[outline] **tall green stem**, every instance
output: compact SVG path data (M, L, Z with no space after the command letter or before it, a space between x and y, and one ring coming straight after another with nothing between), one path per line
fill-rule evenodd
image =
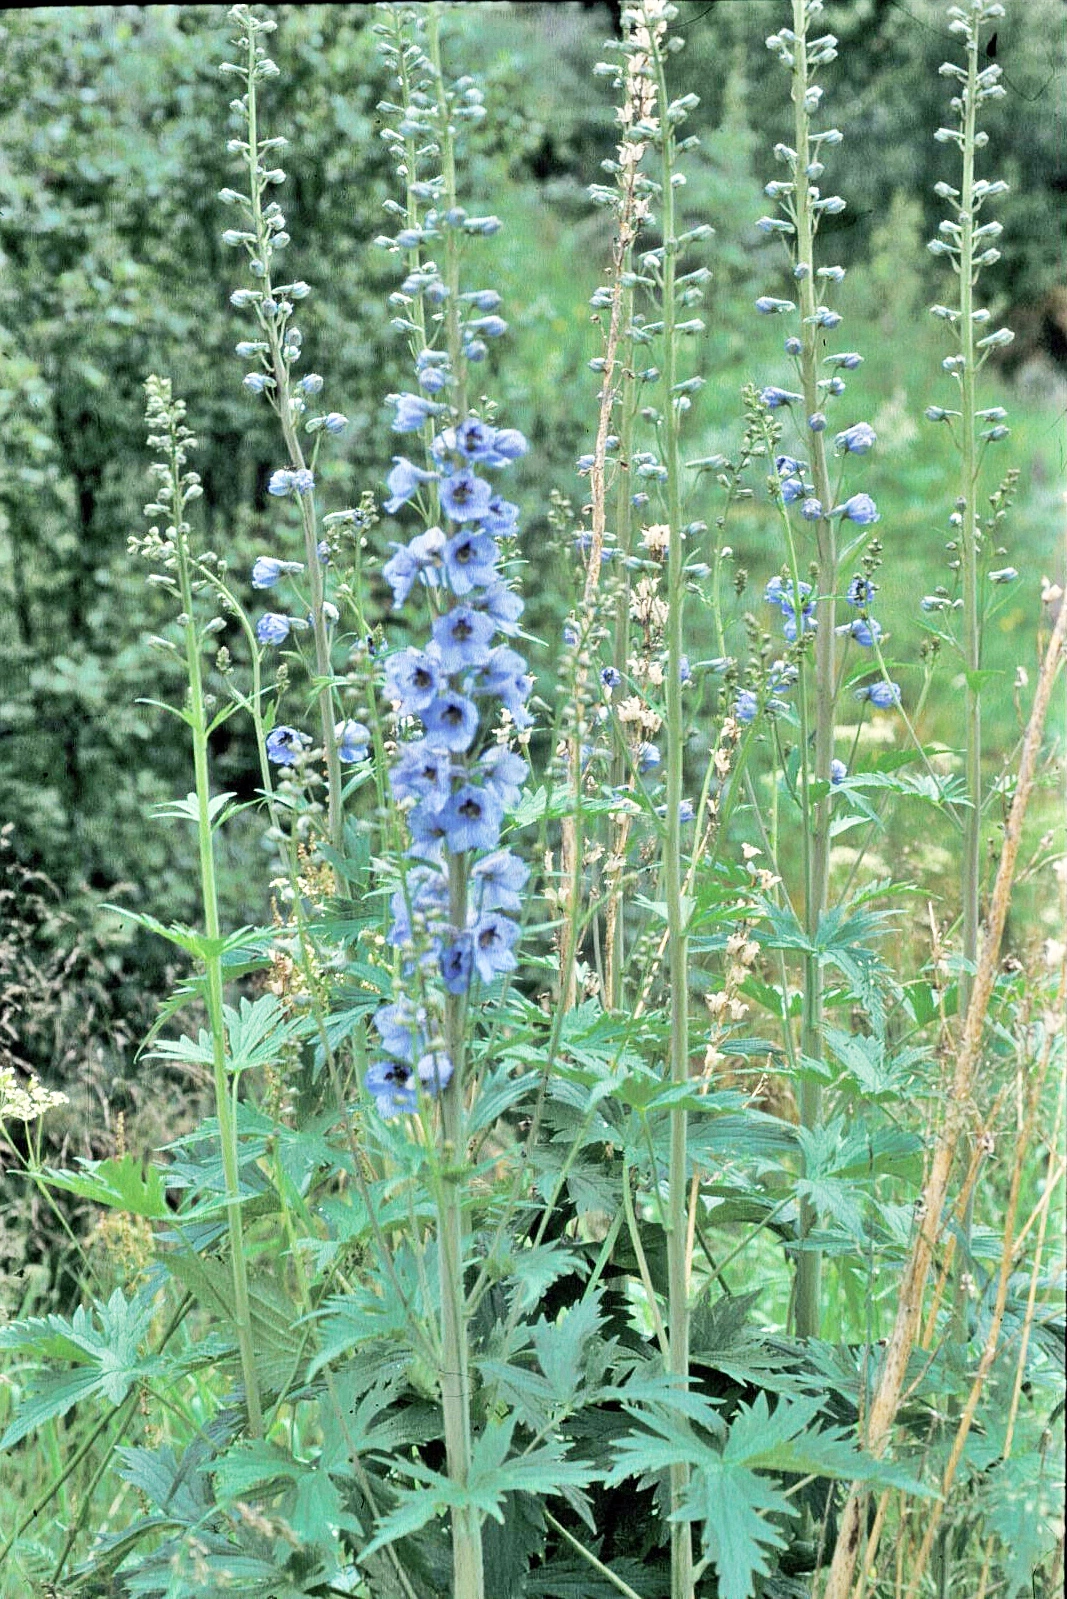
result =
M827 784L825 796L810 805L803 825L810 834L805 902L805 921L808 938L814 943L827 906L829 881L830 812L829 784L833 746L836 687L835 636L835 600L837 557L834 523L825 513L815 525L817 552L817 586L815 660L814 782ZM797 263L803 269L799 284L802 346L800 370L805 412L809 416L820 409L817 375L819 328L813 319L816 309L814 250L815 216L808 169L810 162L809 113L804 99L808 88L807 11L805 0L793 0L794 61L793 92L796 159L796 229ZM795 1292L795 1326L798 1337L819 1336L821 1253L802 1247L818 1218L806 1199L800 1205L800 1239ZM801 1050L814 1058L820 1053L823 1009L823 978L819 958L809 955L805 964ZM823 434L809 431L814 492L827 513L832 501ZM800 1084L799 1107L802 1125L810 1129L821 1121L821 1088L806 1079ZM805 768L810 756L806 747L801 752ZM803 613L799 594L796 599L798 617Z
M966 678L965 701L966 789L969 803L964 816L962 875L963 968L959 982L959 1015L966 1016L972 984L971 968L977 963L980 897L981 783L981 708L980 677L981 647L977 571L975 395L974 254L974 181L978 62L978 28L973 26L968 37L967 80L964 92L963 171L960 204L960 295L961 413L960 552L963 586L963 648Z
M213 1084L221 1148L237 1334L250 1433L255 1437L263 1436L263 1420L253 1344L239 1192L239 1158L235 1115L227 1075L219 905L214 855L208 751L208 723L201 668L201 637L195 621L189 553L186 538L179 443L172 431L170 455L172 506L174 521L178 580L184 623L186 666L189 689L188 719L193 745L201 891L208 952L205 956L207 1012L212 1045Z
M676 264L678 252L673 179L675 143L660 43L650 26L658 80L662 132L661 217L663 240L662 297L663 334L664 464L667 474L667 510L669 526L666 715L666 817L663 856L663 891L667 909L670 1034L670 1073L672 1086L683 1087L689 1082L688 960L688 912L683 902L681 850L681 811L685 741L682 700L683 619L685 588L682 512L680 495L679 412L676 393ZM689 1266L687 1244L687 1110L680 1104L671 1108L668 1174L668 1371L681 1387L689 1385ZM671 1599L690 1599L693 1592L693 1557L690 1521L677 1519L671 1521ZM678 1517L688 1497L689 1469L683 1462L670 1468L671 1515Z

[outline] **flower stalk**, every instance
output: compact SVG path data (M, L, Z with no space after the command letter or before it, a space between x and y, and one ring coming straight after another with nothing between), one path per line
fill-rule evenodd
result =
M200 660L206 632L195 623L193 565L188 545L189 524L183 519L186 505L201 495L198 475L183 470L188 451L196 443L183 421L184 403L172 399L170 382L153 377L146 382L149 443L165 450L167 459L153 467L158 481L155 504L150 508L173 518L165 531L164 558L173 575L180 603L189 690L187 708L181 713L190 730L193 748L199 870L205 929L205 998L212 1049L212 1072L225 1190L235 1321L250 1435L262 1437L263 1421L253 1342L239 1185L239 1157L235 1109L227 1072L220 920L213 837L218 805L212 801L208 756L209 719ZM148 539L158 540L158 529L153 529Z
M689 1084L689 913L683 894L681 825L686 737L682 700L683 636L686 585L681 496L680 421L683 410L677 388L678 305L676 284L679 244L675 201L676 121L668 98L664 55L665 25L674 8L646 2L643 8L644 26L658 82L660 113L662 276L663 463L666 471L665 497L669 533L667 561L666 773L666 812L662 862L663 894L667 910L670 1080L679 1090ZM688 1114L684 1104L673 1104L670 1114L667 1227L668 1277L668 1372L681 1388L689 1384L689 1254L687 1248ZM688 1501L689 1467L684 1461L671 1466L671 1599L691 1599L694 1587L691 1524L684 1516Z
M959 125L939 129L935 136L941 143L955 143L962 159L961 189L939 182L935 191L950 204L957 220L945 219L929 247L934 254L948 257L959 280L958 310L936 305L931 312L951 326L959 349L942 364L959 386L960 412L933 407L926 414L933 420L958 420L960 464L959 491L952 520L956 530L963 603L961 651L965 677L965 779L967 803L964 813L961 872L962 958L958 1010L961 1019L966 1015L978 956L981 913L982 757L982 608L980 596L981 541L977 500L981 464L980 423L994 421L981 435L985 444L1007 437L1002 410L980 412L977 407L977 375L992 349L1011 343L1013 334L1005 328L977 337L990 312L975 305L975 290L981 269L1000 258L994 241L1002 231L999 222L978 224L985 199L1005 191L1007 185L976 179L976 152L988 142L988 135L976 126L981 103L1004 95L1000 68L995 62L979 68L980 30L1005 14L999 0L970 0L969 7L950 7L950 30L964 38L966 66L945 62L939 71L959 85L951 103Z
M837 564L835 525L829 514L832 502L824 433L809 427L812 479L823 514L814 522L817 574L814 705L814 760L810 778L827 786L820 799L807 799L806 833L810 831L810 848L806 849L805 930L814 944L828 903L831 802L830 783L837 685L835 615ZM801 315L800 380L808 419L821 410L817 365L822 329L817 317L814 247L815 221L810 132L811 71L808 58L808 19L816 12L809 0L793 0L794 60L792 92L796 149L796 259ZM818 1219L808 1198L801 1199L793 1323L799 1338L818 1337L820 1326L821 1253L804 1245ZM817 1058L822 1048L823 976L819 958L811 954L805 962L801 1049L808 1057ZM822 1087L805 1076L798 1087L801 1125L813 1130L822 1118Z

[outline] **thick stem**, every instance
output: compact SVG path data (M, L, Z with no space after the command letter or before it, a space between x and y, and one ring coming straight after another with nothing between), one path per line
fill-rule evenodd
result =
M470 1475L472 1441L468 1330L464 1276L466 1225L463 1197L467 1160L465 1093L466 996L449 994L446 1006L446 1044L454 1072L440 1095L442 1132L438 1214L441 1320L441 1355L439 1378L448 1475L452 1482L465 1489ZM452 1510L451 1531L453 1566L452 1599L485 1599L481 1517L473 1507ZM450 209L456 206L456 168L449 102L442 69L438 7L427 8L428 53L436 83L445 206ZM448 229L445 275L450 291L447 303L446 332L455 383L455 402L460 419L467 413L466 382L458 312L459 258L454 229ZM449 920L457 932L467 926L468 878L466 856L454 853L449 859Z
M441 1355L439 1378L448 1474L452 1481L465 1488L470 1474L471 1438L469 1357L464 1284L465 1224L462 1186L465 1179L466 1147L464 1090L465 1010L463 996L449 995L446 1011L446 1043L453 1066L453 1075L441 1094L442 1141L438 1213L441 1320ZM473 1508L452 1511L453 1599L485 1599L480 1516ZM465 859L454 855L450 861L450 919L457 928L466 925L467 885Z
M830 809L829 785L833 748L836 689L835 631L836 547L834 524L826 513L815 523L817 550L817 586L815 658L815 712L813 780L828 785L824 797L810 805L803 824L810 833L805 913L806 935L814 942L827 907L829 880ZM815 216L807 168L810 163L809 114L804 102L808 78L805 0L793 0L794 55L793 97L796 150L796 195L797 263L804 268L799 287L802 322L801 380L806 416L820 409L817 379L819 327L812 319L816 310L814 251ZM795 1329L800 1338L819 1336L821 1252L802 1248L798 1256L795 1290ZM823 974L818 957L810 956L805 963L801 1046L804 1053L817 1059L820 1052L823 1011ZM831 508L831 494L823 433L809 431L814 492L827 513ZM802 1125L814 1129L822 1119L821 1088L806 1079L800 1084L799 1107ZM816 1212L807 1200L801 1201L799 1230L801 1245L817 1223ZM799 594L796 599L798 620L802 609ZM810 760L808 748L803 749L802 762Z

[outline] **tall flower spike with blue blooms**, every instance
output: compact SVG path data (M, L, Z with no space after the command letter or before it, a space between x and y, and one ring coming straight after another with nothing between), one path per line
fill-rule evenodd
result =
M222 72L242 79L243 92L230 106L241 122L243 136L229 140L228 151L240 160L247 193L225 187L218 196L224 205L238 209L243 226L224 231L223 243L246 252L251 284L234 290L230 304L255 315L254 337L238 342L235 353L251 368L242 381L247 392L264 399L279 419L289 463L272 472L267 492L277 499L295 499L303 533L304 563L261 556L251 571L253 588L271 588L284 576L305 571L310 608L306 624L273 611L261 619L256 631L260 644L279 645L294 627L311 627L321 739L327 774L330 842L340 848L342 821L342 780L332 683L330 622L337 614L325 598L324 567L314 497L316 459L324 435L341 433L348 423L340 411L308 415L308 402L323 391L323 378L314 372L297 379L294 369L301 358L302 336L294 317L296 304L311 295L310 285L302 281L276 283L276 259L289 242L285 216L273 193L286 179L285 171L274 163L287 140L259 136L258 87L280 73L261 41L278 26L274 21L257 17L248 5L234 5L229 16L238 31L235 42L245 59L223 64ZM308 460L298 432L299 421L314 440ZM301 734L301 748L310 746L312 740Z
M364 1082L384 1118L427 1112L437 1102L439 1146L454 1173L466 1159L467 1040L476 995L517 967L518 911L528 868L500 840L505 813L517 803L527 763L508 745L533 722L527 707L533 681L515 644L523 604L505 578L503 542L515 536L518 510L498 489L498 480L528 449L522 433L473 412L467 401L467 364L486 360L489 344L506 331L495 290L461 290L461 260L467 241L497 232L497 218L471 215L457 203L454 141L459 128L482 115L481 93L467 76L449 84L442 71L436 6L417 11L388 5L376 30L398 99L382 103L384 140L395 157L407 203L386 202L399 227L377 242L404 263L404 281L391 298L394 328L408 339L417 389L389 396L394 430L409 441L389 472L386 514L418 516L415 535L395 543L383 569L397 610L419 608L425 629L418 642L398 649L386 664L385 687L402 732L389 783L410 838L393 901L388 942L396 952L399 993L373 1019L380 1044ZM441 1398L449 1476L465 1485L471 1468L472 1428L464 1277L466 1214L454 1174L436 1185L441 1294ZM453 1592L457 1599L484 1599L480 1516L472 1506L452 1510Z
M843 519L865 527L879 520L875 502L863 491L839 501L845 467L852 458L865 455L875 443L874 431L866 421L853 419L832 434L828 417L846 392L845 376L862 362L857 351L827 348L844 319L830 302L845 273L839 265L817 266L814 246L821 222L845 211L845 200L820 189L826 154L843 140L838 128L817 129L824 92L815 79L821 67L835 60L837 39L831 34L808 37L823 9L823 0L791 0L792 26L771 35L766 44L791 74L794 115L793 144L779 143L774 152L786 173L765 187L777 213L762 218L756 226L781 240L789 265L792 298L762 295L755 304L759 314L780 316L790 324L783 348L793 368L793 387L765 386L759 395L765 410L788 412L797 430L800 456L810 462L810 481L803 461L779 455L771 483L786 528L791 560L790 581L772 580L766 598L782 610L787 640L814 629L814 761L801 763L799 788L806 815L802 835L807 932L814 943L828 904L831 809L836 701L838 692L835 615L838 583L837 525ZM819 1329L819 1252L803 1249L798 1255L795 1307L796 1333L816 1337ZM818 961L810 958L805 965L801 1049L818 1054L823 1012L823 976ZM815 540L814 595L800 581L797 550L810 527ZM813 1082L801 1087L801 1120L811 1128L821 1119L820 1091ZM879 628L865 613L844 628L859 644L875 646ZM802 653L799 705L802 750L808 749L808 702ZM803 1235L815 1226L815 1211L805 1202L799 1223ZM827 785L818 799L808 793L810 782ZM833 483L829 466L835 455L840 464ZM768 440L774 431L767 417Z
M960 39L965 51L965 66L947 60L938 71L954 85L950 105L956 125L939 127L934 136L940 144L955 146L959 153L958 186L940 180L934 189L953 215L943 220L929 250L950 261L958 288L955 306L934 305L931 311L953 339L953 351L941 362L959 395L959 410L930 406L928 419L948 422L961 454L958 493L953 518L962 586L960 650L965 668L964 710L967 802L962 815L964 854L962 873L963 965L960 976L960 1016L965 1015L979 943L983 789L982 778L982 611L978 576L983 552L988 560L993 540L984 540L979 514L979 479L985 450L1008 437L1003 407L978 408L977 377L993 352L1010 344L1015 336L1007 327L987 329L992 313L977 303L976 288L981 271L1001 258L997 245L1003 225L983 214L988 202L1007 192L1007 182L977 176L977 154L988 142L988 134L977 126L982 108L1005 95L1000 65L983 60L982 41L1005 13L1000 0L972 0L948 8L949 30Z

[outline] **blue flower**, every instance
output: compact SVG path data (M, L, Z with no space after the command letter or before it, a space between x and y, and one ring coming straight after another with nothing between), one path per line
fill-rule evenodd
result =
M330 412L324 417L322 425L325 431L334 435L340 434L348 426L348 419L340 412Z
M741 690L737 696L734 706L734 713L735 719L743 724L749 724L753 722L758 712L758 702L756 694L751 690Z
M470 461L482 461L494 456L495 430L477 417L471 416L456 428L447 430L443 437L449 450L457 452Z
M1011 566L988 572L988 582L999 585L1008 584L1017 580L1019 575L1018 570Z
M472 891L478 911L484 912L494 909L520 911L522 907L521 891L529 877L529 867L509 850L502 849L482 858L472 868Z
M490 659L490 644L494 631L492 620L484 613L462 604L435 619L432 625L433 638L439 649L442 669L450 676L469 668L484 667Z
M427 586L436 587L445 544L445 536L441 529L434 527L415 537L406 545L393 544L396 553L383 566L383 576L393 590L394 608L400 608L406 600L416 579L420 577Z
M291 619L284 614L267 612L258 619L255 632L260 644L279 645L288 637L291 627Z
M801 498L805 492L805 487L800 477L790 477L781 482L780 487L783 502L789 504Z
M518 506L496 494L491 497L487 510L479 519L484 532L498 538L506 538L512 536L516 531L518 516Z
M612 666L607 666L601 672L601 681L604 686L609 689L613 689L621 684L622 680L622 676L618 669Z
M428 801L421 801L408 814L407 820L412 842L409 852L412 856L438 862L442 861L447 832L442 817L442 807Z
M454 1070L451 1058L443 1051L433 1051L425 1054L417 1061L416 1074L425 1092L435 1095L439 1094L451 1079Z
M823 412L819 411L811 414L808 418L808 426L810 430L816 433L820 433L824 431L827 425L827 419Z
M526 454L529 448L528 442L525 437L518 429L513 428L497 429L494 440L494 453L505 461L510 462L514 461Z
M465 595L476 587L486 587L495 582L497 576L496 563L498 551L495 541L487 534L466 529L447 541L443 554L445 571L452 591L458 595Z
M869 424L862 421L837 434L835 438L835 447L838 451L859 454L867 453L876 441L876 434Z
M302 733L291 727L281 725L272 729L265 739L266 752L269 760L276 765L285 766L295 766L308 745L308 741Z
M501 337L507 330L508 322L496 315L488 315L471 320L466 326L470 329L475 330L484 338L494 338Z
M464 695L457 692L446 692L436 697L421 714L428 739L454 752L465 752L473 742L478 727L478 713L474 702Z
M367 759L370 740L370 733L365 725L355 720L346 720L335 725L334 732L337 742L339 759L346 764L358 763Z
M782 454L775 457L775 469L780 479L795 476L802 476L807 464L789 455Z
M387 941L396 948L413 942L412 919L417 916L431 937L438 940L447 927L449 893L447 876L435 866L419 866L408 870L401 885L394 892L390 901L392 922Z
M367 1090L374 1098L378 1114L384 1119L390 1119L402 1114L414 1112L417 1108L417 1094L413 1082L413 1069L406 1062L391 1059L373 1062L364 1075L364 1084Z
M505 809L511 809L518 805L521 795L521 786L529 770L524 760L501 745L493 745L481 755L478 762L478 769L483 773L486 787L493 789Z
M243 386L251 392L257 394L263 393L268 386L273 386L273 380L261 372L256 371L247 373L242 380Z
M532 691L533 681L527 672L527 663L519 653L507 646L499 646L492 651L486 664L479 670L477 692L497 696L518 727L532 726L532 719L524 707Z
M844 781L848 774L848 769L846 763L836 758L832 760L830 768L830 780L832 785L838 785Z
M438 393L446 387L450 381L448 371L438 366L425 366L417 375L418 383L429 393Z
M487 615L491 617L497 630L506 635L515 635L519 630L519 621L524 609L524 603L521 597L502 583L496 581L481 598Z
M849 634L857 643L866 648L872 647L880 638L882 634L882 629L880 624L872 618L858 618L850 624L843 625L838 631Z
M417 1006L403 993L398 999L378 1008L373 1019L375 1028L381 1038L384 1050L390 1055L410 1063L425 1049L427 1040L426 1033L428 1022L426 1011L422 1006Z
M661 754L657 747L649 742L645 742L640 745L637 752L638 760L638 770L642 775L651 772L658 768L662 759Z
M389 396L388 403L395 405L395 415L391 425L393 431L400 433L408 433L420 431L428 417L440 413L441 405L411 393L401 393Z
M295 384L296 389L306 396L312 396L321 392L324 386L324 381L320 374L311 373L306 375Z
M796 310L796 304L789 300L778 299L770 296L761 296L754 303L756 310L764 315L787 314Z
M450 796L452 768L449 749L435 745L427 738L403 745L398 758L389 775L390 784L395 799L399 802L410 799L424 800L433 808L441 809Z
M809 521L817 521L821 519L824 513L821 501L814 497L807 497L800 506L800 514L803 519Z
M483 312L491 312L496 310L501 303L501 296L497 291L490 289L475 291L468 291L459 297L464 301L470 303Z
M300 495L312 493L314 486L314 476L310 469L305 468L292 472L292 482L295 492Z
M482 982L489 983L498 975L514 970L518 963L512 947L520 934L518 926L494 909L478 917L471 932L473 963Z
M443 672L439 661L427 652L408 647L391 656L386 664L385 673L386 689L392 699L399 701L402 714L422 714L431 703L443 684Z
M868 701L878 709L888 709L900 703L900 689L898 684L881 680L856 691L856 699Z
M803 395L784 390L775 386L767 386L760 391L759 396L760 402L767 408L772 410L781 407L803 402Z
M405 602L420 571L420 565L407 546L398 544L393 546L396 552L383 566L382 575L393 591L393 607L398 610Z
M445 988L452 994L460 994L469 990L473 966L473 942L470 933L464 933L443 951L440 958L440 969Z
M433 472L425 471L417 467L404 456L393 457L394 465L386 480L391 498L383 504L385 511L391 515L412 498L422 483L435 480L438 475Z
M441 490L441 506L452 521L460 522L482 519L489 510L492 493L490 485L467 469L463 469L443 479Z
M496 850L503 810L497 795L489 788L467 783L455 791L440 813L440 824L444 831L446 845L450 852L458 854L474 850Z
M251 578L252 588L263 590L273 587L282 575L300 573L303 569L303 563L286 561L270 557L261 556L257 558L252 567Z
M869 606L878 587L871 579L857 574L850 582L845 597L848 604L856 608L865 608Z
M840 515L859 525L871 525L880 520L880 515L872 498L867 493L860 493L852 496L842 505L834 509L831 515Z
M295 473L288 469L278 469L273 472L268 483L268 493L276 497L285 497L293 491Z

